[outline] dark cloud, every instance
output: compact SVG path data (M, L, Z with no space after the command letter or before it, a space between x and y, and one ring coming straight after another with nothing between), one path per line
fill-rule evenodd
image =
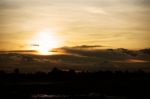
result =
M139 3L145 5L150 5L150 0L138 0Z
M31 46L41 46L38 44L31 44Z
M84 48L86 49L89 48L94 48L105 47L101 45L81 45L79 46L75 46L72 48L82 48L80 49Z
M91 49L93 50L85 49L81 49L73 47L63 47L63 48L55 49L58 51L66 52L62 54L57 54L45 56L41 55L34 55L29 53L33 51L15 51L4 53L5 52L0 52L0 70L10 70L15 68L19 68L24 71L28 72L43 71L47 72L51 70L52 68L57 67L63 69L72 69L88 71L108 70L135 70L142 69L147 71L150 70L149 66L150 64L150 55L146 53L149 53L149 50L143 50L137 51L125 49L102 49Z
M18 9L23 8L26 6L27 7L26 3L25 2L23 6L22 3L22 2L8 1L0 1L0 10L14 10Z
M117 50L109 50L95 49L89 49L91 50L87 49L81 49L74 47L65 47L60 50L62 50L66 53L73 54L73 55L77 55L89 57L101 58L102 60L102 58L114 60L112 59L126 59L131 58L133 57L125 53L123 53Z
M29 0L31 1L23 0L1 0L0 3L0 8L3 9L15 9L22 8L31 7L35 7L38 6L36 7L41 6L51 6L52 4L50 1L46 0Z

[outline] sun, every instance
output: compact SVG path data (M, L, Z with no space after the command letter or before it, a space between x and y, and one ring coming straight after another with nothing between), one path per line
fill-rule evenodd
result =
M53 35L55 34L51 31L42 31L44 32L39 32L35 38L34 43L35 41L34 45L36 45L36 49L40 54L45 55L49 54L49 51L53 49L54 48L58 47L59 43L59 39L55 36L57 35Z

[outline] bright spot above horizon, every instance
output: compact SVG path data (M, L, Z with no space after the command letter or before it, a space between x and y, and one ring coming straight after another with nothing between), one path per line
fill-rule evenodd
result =
M35 50L37 50L39 54L44 55L48 55L53 48L57 48L59 44L59 39L55 36L53 32L49 31L44 31L39 33L38 33L34 40L34 44L37 44L39 46L36 46Z

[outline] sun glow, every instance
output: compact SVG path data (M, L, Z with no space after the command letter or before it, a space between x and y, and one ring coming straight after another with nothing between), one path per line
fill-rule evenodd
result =
M53 48L57 48L59 45L59 40L60 39L56 38L56 34L55 36L54 33L50 31L45 31L38 33L39 34L35 37L34 44L36 46L36 50L37 50L39 54L46 55L50 54L50 52Z

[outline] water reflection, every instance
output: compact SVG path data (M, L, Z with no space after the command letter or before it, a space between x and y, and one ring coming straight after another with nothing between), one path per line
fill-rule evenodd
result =
M35 99L88 99L86 98L91 99L128 99L126 97L114 96L110 96L102 94L96 93L88 93L90 94L85 94L71 95L52 95L42 94L32 95L32 97L30 98Z
M51 95L43 94L39 94L37 95L32 95L32 99L59 99L57 98L62 99L69 97L66 95Z

